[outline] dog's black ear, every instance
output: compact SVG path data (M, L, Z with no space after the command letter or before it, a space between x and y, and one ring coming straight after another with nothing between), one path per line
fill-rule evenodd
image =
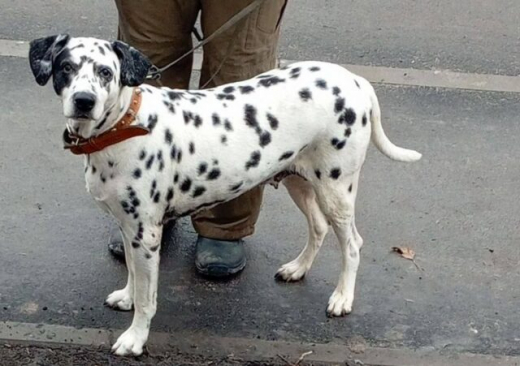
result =
M70 38L69 35L63 34L36 39L30 42L29 59L31 69L37 83L42 86L46 84L52 74L53 61L55 57L63 48L67 43Z
M149 70L152 65L148 58L143 54L134 48L120 41L114 41L112 45L121 63L121 81L124 86L136 86L140 85L144 82Z

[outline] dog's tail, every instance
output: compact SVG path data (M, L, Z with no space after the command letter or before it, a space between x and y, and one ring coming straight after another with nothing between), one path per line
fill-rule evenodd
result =
M374 144L382 153L391 159L403 162L411 162L419 160L422 156L419 152L399 147L395 145L389 140L384 131L381 122L381 114L378 99L374 90L371 94L372 106L372 113L371 115L372 131L371 137Z

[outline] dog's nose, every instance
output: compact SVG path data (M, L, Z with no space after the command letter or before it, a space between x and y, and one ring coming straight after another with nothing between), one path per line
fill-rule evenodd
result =
M74 104L77 110L81 112L90 112L93 108L95 104L96 98L95 100L95 95L85 92L79 92L74 94L73 98Z

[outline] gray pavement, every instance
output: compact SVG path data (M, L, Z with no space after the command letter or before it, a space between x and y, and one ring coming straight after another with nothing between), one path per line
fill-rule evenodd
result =
M327 319L324 308L337 278L339 265L335 238L329 234L310 274L299 284L279 284L272 277L278 266L296 256L306 237L306 223L283 190L268 189L256 235L247 240L249 264L243 274L228 282L211 282L196 276L193 265L195 233L186 219L168 229L161 263L159 307L152 330L174 334L184 332L219 337L344 345L355 339L368 347L430 351L446 354L472 353L506 356L520 356L519 273L520 256L517 200L520 175L519 114L518 94L376 84L383 111L385 131L396 144L419 150L425 158L411 165L393 163L371 148L362 176L357 208L357 227L365 239L353 313L344 319ZM123 329L130 323L131 313L115 312L101 306L106 295L125 283L125 267L108 256L105 246L112 223L85 192L81 159L63 151L60 139L64 121L51 88L40 88L33 82L26 59L0 57L0 79L8 91L0 94L0 124L4 131L0 136L0 234L0 320L65 325L84 328ZM483 1L461 1L448 7L448 1L424 2L398 1L394 6L352 1L326 1L323 6L304 0L290 3L281 52L287 59L316 59L368 65L446 69L516 75L519 61L507 49L518 46L518 29L505 20L520 15L520 4L499 0L492 9ZM39 2L0 0L0 6L8 11L0 14L0 38L27 40L61 30L110 38L115 26L115 7L102 1ZM390 252L392 246L411 246L417 253L416 266ZM468 47L461 47L453 33L457 26L469 34ZM360 37L356 47L338 40L339 29L349 39ZM364 48L370 51L360 58L356 50ZM431 63L433 55L439 55L439 64ZM330 26L337 39L329 38Z

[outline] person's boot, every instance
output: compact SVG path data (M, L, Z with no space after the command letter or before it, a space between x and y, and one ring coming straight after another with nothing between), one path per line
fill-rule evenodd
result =
M115 228L111 231L108 244L108 249L112 256L119 260L124 261L125 261L125 256L124 245L121 233L119 229Z
M198 272L206 276L222 278L233 275L243 270L246 264L246 259L244 245L242 240L228 241L218 240L206 238L199 235L196 244L196 254L195 265Z

